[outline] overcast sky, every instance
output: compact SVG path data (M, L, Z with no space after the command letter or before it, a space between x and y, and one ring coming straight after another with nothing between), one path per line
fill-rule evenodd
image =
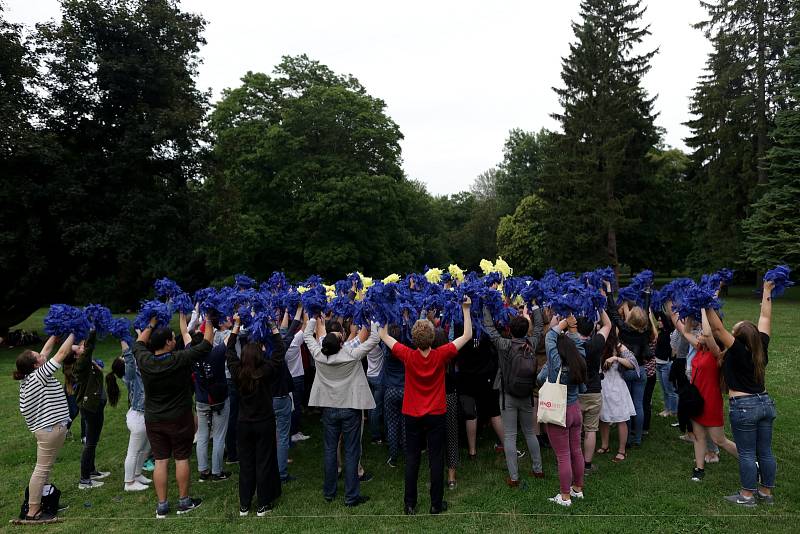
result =
M198 79L199 88L212 88L216 100L223 88L236 86L246 70L270 72L281 56L305 53L340 73L350 73L358 78L370 94L386 101L388 114L398 123L405 139L402 143L404 168L409 177L424 181L432 193L443 194L468 189L476 175L501 161L503 143L510 128L533 130L558 127L549 114L560 109L552 86L560 86L561 57L566 56L574 37L569 23L579 15L579 0L475 1L328 1L182 0L183 9L202 14L208 23L205 34L208 44L200 51L204 60ZM666 129L666 143L683 149L690 92L701 72L711 45L691 24L705 18L698 0L648 0L644 22L651 25L652 34L645 43L648 48L661 48L644 83L650 94L657 94L658 125ZM3 0L7 18L28 24L59 17L59 0Z

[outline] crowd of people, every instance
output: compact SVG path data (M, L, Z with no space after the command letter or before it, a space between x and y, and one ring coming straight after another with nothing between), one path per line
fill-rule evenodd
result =
M179 335L153 317L132 342L120 341L121 353L106 374L102 360L93 359L96 331L78 342L75 335L51 336L40 351L26 350L17 357L14 378L19 381L20 410L37 443L37 461L27 489L21 518L30 522L52 522L59 511L49 476L72 422L79 414L83 447L77 488L92 492L110 474L94 465L107 403L116 405L122 395L116 379L121 379L127 389L129 444L124 462L124 490L134 492L155 489L157 518L168 517L168 464L173 458L179 495L175 513L187 514L201 505L201 499L192 497L190 456L195 448L199 482L227 480L224 463L238 463L239 514L263 517L278 504L282 486L297 480L289 473L290 444L310 438L301 431L309 408L321 410L323 454L322 498L330 503L337 498L339 477L344 481L344 506L356 507L369 501L360 484L373 476L361 465L363 434L375 444L386 444L388 466L395 467L404 459L404 513L417 514L419 469L423 451L429 460L430 514L446 511L445 488L456 489L461 448L458 435L465 434L468 462L476 459L478 420L487 421L506 460L508 487L523 485L521 470L543 479L542 447L552 447L557 461L559 492L548 500L563 507L590 496L584 477L595 470L594 456L608 454L618 463L639 446L650 429L653 391L659 382L665 405L660 417L675 418L684 439L694 443L693 481L703 481L706 463L717 462L720 448L738 459L741 488L724 499L743 507L772 504L777 468L771 445L775 405L766 390L765 372L771 330L772 282L765 281L758 322L740 321L727 331L714 307L703 308L701 315L680 317L669 300L653 306L646 289L642 299L615 299L608 281L600 290L608 304L591 317L578 314L561 315L539 303L504 302L517 311L504 325L495 320L486 305L476 314L469 296L460 300L462 322L456 323L437 310L403 311L401 321L357 325L355 320L307 310L300 301L268 324L268 334L252 340L238 311L227 317L200 311L179 314ZM733 442L724 433L723 394L727 396ZM152 480L142 473L149 457L154 460ZM523 450L518 450L518 429L524 436ZM611 429L616 427L618 440L613 447ZM55 376L62 369L64 384Z

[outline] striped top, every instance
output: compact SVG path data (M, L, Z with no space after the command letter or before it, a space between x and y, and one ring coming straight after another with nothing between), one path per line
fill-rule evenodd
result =
M33 432L60 423L69 421L69 410L65 394L62 385L53 375L62 365L51 359L24 378L20 384L20 398L19 402L20 410L30 431Z

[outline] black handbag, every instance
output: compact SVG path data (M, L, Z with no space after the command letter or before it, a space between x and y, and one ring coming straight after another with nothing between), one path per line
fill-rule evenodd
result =
M54 516L58 513L60 505L60 497L62 492L53 484L50 484L44 487L44 494L41 500L41 511ZM29 488L25 487L24 499L21 508L19 519L23 520L27 517L29 509L28 503L29 499Z
M702 414L704 407L704 400L699 390L694 384L699 371L692 377L692 381L684 386L678 393L679 397L678 409L679 415L689 418L693 418Z

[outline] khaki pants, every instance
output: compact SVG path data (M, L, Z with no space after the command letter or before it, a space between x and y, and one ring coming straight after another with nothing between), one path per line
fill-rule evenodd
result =
M37 460L35 468L29 482L29 507L35 507L38 509L41 503L42 493L43 487L49 483L50 472L51 473L58 453L64 443L66 435L67 429L64 424L56 424L56 425L35 431L34 434L37 440Z

